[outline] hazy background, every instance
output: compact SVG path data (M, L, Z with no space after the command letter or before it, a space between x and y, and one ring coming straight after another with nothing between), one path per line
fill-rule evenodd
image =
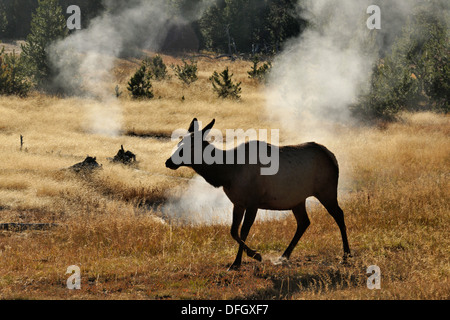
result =
M285 142L296 143L315 141L327 145L333 138L335 124L350 125L354 122L348 108L368 87L373 65L381 53L386 52L400 33L416 1L365 1L345 0L337 2L330 0L300 1L292 14L308 23L308 27L297 37L285 42L280 53L275 58L265 91L267 115L276 123L281 123L280 134ZM105 0L105 12L91 21L88 28L76 32L51 47L52 63L60 70L54 82L64 86L66 91L92 98L86 105L86 129L94 134L116 136L121 134L122 124L122 112L120 101L115 98L112 84L115 80L111 72L117 57L134 55L137 49L158 50L174 22L165 7L165 1L159 0L148 1L138 0L123 2ZM230 221L231 204L221 189L212 188L202 178L196 178L190 183L185 195L169 204L165 210L185 220L197 221ZM365 24L370 15L367 11L368 6L376 4L381 7L381 30L369 30ZM186 16L184 21L175 21L181 24L199 19L215 1L200 1ZM352 177L342 177L348 182ZM340 156L339 161L348 161Z
M368 89L372 68L381 51L388 50L406 22L406 18L412 9L413 1L353 1L312 0L299 2L297 13L309 23L309 27L298 37L288 41L281 52L275 58L265 93L267 99L266 112L274 121L281 124L280 134L287 143L300 143L310 141L315 141L326 145L333 140L334 124L349 125L355 123L349 112L349 105L355 102L359 94ZM176 210L184 215L207 221L209 217L216 215L216 221L231 221L231 204L222 191L210 186L200 178L191 183L184 197L176 202L180 209ZM371 15L367 13L368 5L376 4L380 5L382 24L380 30L368 30L366 22ZM265 212L265 218L280 217L279 213ZM350 183L352 177L341 175L342 184ZM341 156L339 161L348 161Z

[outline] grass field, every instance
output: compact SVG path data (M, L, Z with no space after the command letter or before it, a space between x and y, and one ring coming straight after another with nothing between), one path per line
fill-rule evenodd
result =
M288 266L272 263L287 247L295 231L294 217L269 221L258 221L252 228L247 243L262 253L264 261L260 263L245 257L242 269L237 272L226 272L237 251L237 245L230 235L227 224L185 225L162 218L161 205L180 195L194 174L189 168L172 172L163 166L176 143L167 138L176 128L186 128L194 117L206 122L216 118L216 129L237 128L280 128L281 143L294 142L283 133L283 128L266 117L264 87L247 78L250 62L212 61L203 58L199 62L199 80L187 88L176 78L154 83L155 99L148 101L133 101L126 95L126 83L138 65L138 60L118 60L114 72L123 94L119 100L121 129L116 137L92 134L93 109L108 115L108 107L92 99L51 97L35 93L25 99L0 96L0 142L2 154L0 165L0 223L55 223L60 226L48 231L0 232L0 298L5 299L450 299L450 243L449 237L450 205L450 117L429 113L403 114L399 122L378 127L336 126L332 139L323 142L337 155L341 168L340 204L344 211L353 258L345 265L340 264L342 245L338 227L322 206L312 202L308 210L311 224L295 250ZM217 99L208 80L214 70L222 71L227 65L243 86L242 101L226 101ZM81 175L61 170L83 160L87 155L94 156L104 167L95 174ZM131 168L109 162L122 145L135 153L139 164ZM381 290L368 290L366 268L375 264L381 268ZM66 270L72 264L81 268L81 290L68 290ZM180 59L164 56L165 64L182 63ZM24 146L20 149L20 135L24 136ZM116 83L111 83L110 90L113 95Z

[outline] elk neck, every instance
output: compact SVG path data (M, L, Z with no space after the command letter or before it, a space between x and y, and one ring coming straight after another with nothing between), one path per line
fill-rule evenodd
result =
M234 165L226 164L226 155L227 151L219 149L216 147L213 148L212 154L218 153L222 159L221 163L205 164L207 163L195 164L191 165L191 167L194 171L205 179L208 183L217 188L222 187L228 187L231 183L235 172L234 168L236 167ZM204 151L207 145L211 145L207 142L204 142L203 149Z

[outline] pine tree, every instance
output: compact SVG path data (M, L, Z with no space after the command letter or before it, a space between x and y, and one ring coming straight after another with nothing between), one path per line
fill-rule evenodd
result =
M240 98L241 88L240 89L241 82L237 83L233 83L232 78L233 74L229 75L228 66L223 72L219 74L215 71L211 77L210 76L210 80L213 86L213 90L217 93L219 97L223 98L227 98L238 99Z
M49 90L52 76L52 69L48 54L48 49L52 42L64 38L68 33L66 22L62 9L59 5L57 0L39 0L37 9L32 17L30 34L28 36L25 45L22 45L23 57L29 74L33 79L39 89Z
M148 57L142 61L142 64L145 65L149 73L153 75L154 79L158 81L163 80L167 78L167 68L163 61L162 57L159 55L157 55L152 58L148 58Z
M153 98L152 85L151 83L152 75L148 70L148 69L144 62L128 83L128 90L131 94L134 99L145 98L149 99Z
M24 75L23 68L19 56L15 54L15 52L9 54L5 54L4 47L0 52L0 95L16 95L21 97L25 97L27 95L31 85L28 80Z
M8 22L5 5L3 3L1 4L0 5L0 36L2 36L3 37L7 28L8 24Z
M172 68L176 74L178 78L186 84L188 85L198 80L197 71L198 73L197 63L194 61L192 59L190 63L187 63L183 58L183 66L172 66Z
M265 63L261 66L259 67L258 65L260 62L258 55L255 55L252 60L253 66L252 64L251 71L246 72L249 74L249 78L251 79L255 79L261 82L267 81L266 80L267 76L271 68L272 67L271 62Z

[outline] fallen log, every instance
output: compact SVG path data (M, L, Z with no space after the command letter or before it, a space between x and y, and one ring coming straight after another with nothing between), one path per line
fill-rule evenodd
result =
M77 173L84 172L82 173L92 172L94 171L102 168L102 166L98 164L95 157L86 156L88 157L82 162L76 164L68 168L68 169Z
M206 58L213 60L218 60L223 58L227 58L231 60L232 61L234 61L239 58L238 57L233 55L228 54L224 54L216 56L211 56L204 54L195 54L197 55L192 55L191 58L197 58L201 57Z
M59 226L58 224L42 223L1 223L0 226L0 230L5 231L22 232L27 230L38 231L47 231L51 229Z

